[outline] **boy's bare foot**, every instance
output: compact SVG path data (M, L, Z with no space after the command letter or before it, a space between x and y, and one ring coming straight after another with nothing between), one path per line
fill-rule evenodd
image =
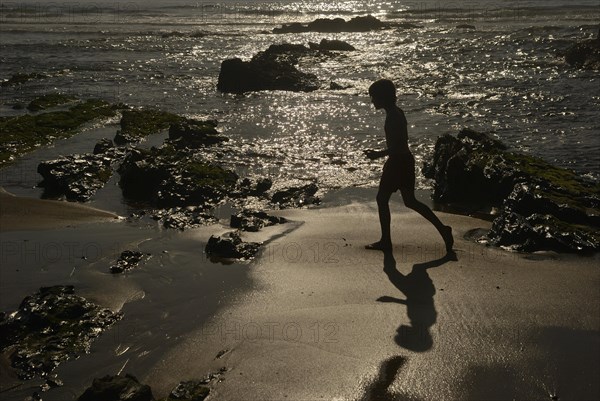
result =
M452 229L450 226L444 226L442 233L446 248L447 253L453 252L454 238L453 240Z
M387 242L378 241L371 244L365 245L365 248L369 250L374 250L387 251L392 249L392 244Z

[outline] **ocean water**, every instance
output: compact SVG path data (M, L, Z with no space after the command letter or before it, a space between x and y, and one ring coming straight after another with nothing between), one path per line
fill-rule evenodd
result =
M559 54L575 41L597 36L600 17L599 0L551 1L273 1L182 1L168 0L130 1L46 1L3 2L0 8L0 78L7 79L15 73L44 73L49 77L2 89L0 115L23 114L10 106L16 101L26 101L53 90L86 98L99 97L109 101L163 109L192 117L218 119L221 131L232 139L224 149L206 151L205 157L235 169L243 176L270 176L278 187L315 180L324 189L376 186L382 161L367 161L361 150L383 146L383 114L372 108L366 91L371 82L384 76L397 82L400 106L405 110L409 125L410 144L419 166L431 155L437 137L467 127L491 132L515 150L536 155L596 179L600 178L600 84L598 71L577 70L565 64ZM345 40L358 50L329 57L303 59L297 68L318 75L324 88L310 93L270 91L236 95L218 93L216 86L221 61L234 57L247 59L274 43L316 43L324 38ZM274 35L270 31L284 23L308 22L321 17L350 17L371 14L385 21L403 23L402 27L375 32L330 34L316 33ZM328 90L331 80L350 87L340 91ZM92 151L71 146L68 141L59 151ZM425 190L431 184L420 175L417 186ZM475 25L475 30L458 29L459 24ZM116 131L114 124L104 131Z

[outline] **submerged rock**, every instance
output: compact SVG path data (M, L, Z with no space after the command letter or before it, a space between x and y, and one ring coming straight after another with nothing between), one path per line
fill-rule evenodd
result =
M387 24L370 15L355 17L348 21L341 18L336 18L332 19L322 18L317 19L305 25L299 23L285 24L280 28L274 28L272 33L291 33L314 32L326 32L330 33L351 32L364 32L374 30L378 30L387 27Z
M449 135L438 138L432 163L425 166L423 170L426 177L435 179L433 197L438 202L475 205L501 206L501 213L494 221L488 236L488 243L522 251L550 250L575 252L600 250L600 183L587 181L572 171L553 166L539 158L508 152L503 144L487 135L463 129L456 138Z
M289 207L300 207L312 204L316 204L320 203L320 199L315 195L319 188L313 183L298 187L293 187L278 191L274 193L271 199L272 203L277 204L280 208Z
M238 176L233 172L212 164L206 163L195 156L169 146L147 150L136 148L131 149L118 170L121 177L120 184L124 196L133 200L144 201L159 207L167 207L197 205L205 205L222 200L234 187Z
M564 56L567 63L576 67L596 70L600 70L600 32L599 34L599 38L580 42L573 45L566 50Z
M89 200L112 176L112 164L116 158L101 154L84 154L64 156L54 160L41 162L37 168L37 172L43 177L43 181L37 185L44 188L44 197L55 198L64 196L67 200L84 202Z
M231 216L230 227L239 229L243 231L247 231L256 232L265 227L274 225L287 223L287 219L281 217L271 216L262 211L244 210Z
M200 147L214 145L223 142L228 141L227 137L221 136L215 128L217 124L216 121L203 121L185 118L180 121L171 124L169 130L169 139L173 140L172 144L177 147L199 148Z
M324 51L352 51L356 50L355 47L346 42L339 40L332 40L322 39L319 44L315 43L309 42L310 49Z
M211 236L205 248L205 251L208 255L223 258L248 260L253 258L259 250L261 244L252 242L243 242L238 231L234 231L220 237L218 236Z
M113 324L121 318L121 314L115 313L107 309L103 309L81 297L76 295L73 286L41 287L38 292L25 298L21 303L18 310L7 317L3 316L0 322L0 350L7 354L13 368L21 379L30 379L37 375L46 376L62 362L88 352L92 341Z
M125 250L121 254L118 259L116 263L110 267L111 273L121 273L125 271L128 271L136 267L145 255L138 251Z
M152 394L151 388L147 385L140 384L138 380L132 375L127 374L124 376L120 375L112 376L108 375L104 377L94 379L92 386L87 389L78 399L78 401L153 401L155 400Z

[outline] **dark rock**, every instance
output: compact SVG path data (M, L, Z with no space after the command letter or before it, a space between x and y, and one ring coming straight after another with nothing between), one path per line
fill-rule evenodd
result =
M44 197L55 198L64 196L71 201L79 201L83 202L88 200L95 194L98 189L102 188L112 175L112 164L116 158L103 154L84 154L78 155L63 156L54 160L42 162L38 165L37 172L43 177L43 181L37 185L44 188Z
M185 381L179 383L171 392L165 401L202 401L208 396L210 392L209 388L203 385L204 383L200 381Z
M346 42L339 40L332 40L322 39L319 44L309 42L309 47L314 50L329 51L353 51L357 49Z
M491 244L525 252L529 252L541 250L550 250L567 252L588 251L600 251L600 210L597 206L593 215L589 209L565 198L568 194L556 194L557 189L534 187L527 184L517 184L503 204L501 213L494 221L488 236Z
M186 207L176 207L168 209L163 209L152 211L152 218L161 222L165 228L170 228L182 230L190 228L217 223L218 219L208 213L204 212L202 208L191 206Z
M600 69L600 37L595 40L589 40L580 42L573 45L566 50L564 56L567 63L576 67L596 70Z
M144 258L144 254L138 251L127 250L122 252L116 263L110 267L111 273L121 273L125 271L128 271L136 267L140 261Z
M252 242L243 242L240 236L239 232L235 231L221 237L211 236L205 248L205 250L208 255L222 258L247 260L253 258L258 251L261 244Z
M186 119L171 124L169 130L169 137L175 146L180 147L198 148L201 147L214 145L228 140L229 139L218 134L220 133L215 128L217 124L213 121L203 121L190 119Z
M245 178L239 182L237 190L236 197L246 197L250 196L265 197L267 196L267 191L271 188L273 183L271 179L265 178L254 180L247 178Z
M374 30L378 30L389 26L376 18L370 15L367 16L359 16L347 21L341 18L328 19L324 18L317 19L306 25L297 23L285 24L280 28L274 28L272 33L290 33L313 32L326 32L330 33L351 32L364 32Z
M276 58L258 55L251 60L246 62L238 58L230 59L222 61L217 87L221 92L240 93L251 91L272 90L301 91L312 91L319 88L319 84L317 78L314 74L310 74L299 71L291 62L282 61Z
M146 202L159 207L167 207L197 205L204 205L222 200L233 189L238 177L234 172L226 170L218 166L206 163L195 156L169 146L147 150L136 148L132 148L119 168L120 180L120 185L126 198Z
M447 135L438 139L432 163L425 166L423 170L426 177L435 179L433 196L436 201L461 205L470 204L502 207L500 215L496 218L488 235L489 243L521 251L550 250L578 252L600 250L600 236L597 231L600 226L600 183L589 181L571 171L553 166L539 158L510 152L501 143L487 135L464 129L457 138Z
M127 374L124 376L120 375L112 376L108 375L104 377L94 379L92 386L87 389L78 399L78 401L155 401L151 389L148 385L143 385L132 375Z
M102 138L100 141L95 144L93 152L94 155L100 154L104 154L115 147L113 141L107 138Z
M299 187L293 187L283 190L275 192L271 199L272 202L279 205L279 207L300 207L311 204L316 204L320 203L320 199L314 196L318 190L318 187L312 183Z
M243 231L250 231L254 232L258 231L264 227L279 224L287 223L286 219L282 217L270 216L266 212L249 210L246 209L236 214L231 216L230 225L233 228L237 228Z
M38 292L25 298L20 305L18 310L0 322L0 350L8 354L12 365L22 380L31 379L36 375L45 376L51 372L62 362L88 352L92 341L115 322L121 318L121 314L116 314L107 309L103 309L81 297L74 294L74 286L41 287Z

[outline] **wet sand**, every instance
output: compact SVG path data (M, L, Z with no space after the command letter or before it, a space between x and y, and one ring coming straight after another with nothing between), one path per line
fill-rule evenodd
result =
M556 395L562 400L598 399L600 309L598 257L563 256L554 254L522 255L489 248L461 239L468 230L489 227L489 222L468 217L438 213L444 222L454 227L458 262L444 259L443 245L435 231L419 216L395 204L393 219L394 254L364 250L363 245L377 239L378 227L373 203L312 210L284 210L277 214L305 222L300 228L271 244L251 269L254 290L234 300L233 305L220 311L209 323L190 335L144 378L160 395L179 377L197 377L226 366L225 380L215 385L211 397L221 400L439 400L548 399Z
M99 221L114 220L120 218L117 214L76 203L51 200L47 200L16 196L6 191L0 186L0 231L8 231L24 229L45 229L62 227L75 224L88 222Z
M563 400L599 399L600 306L598 258L551 254L521 255L487 247L462 239L468 230L490 227L488 221L438 212L443 222L454 226L458 261L444 259L443 243L434 230L418 215L393 202L392 233L395 246L391 254L364 250L363 245L377 239L379 230L375 205L364 193L351 204L309 209L271 212L297 222L278 229L247 235L247 240L269 240L257 260L250 263L214 264L202 253L209 236L228 230L224 225L214 225L182 232L114 219L110 213L80 209L81 217L64 220L70 212L48 215L41 220L53 223L48 226L34 223L27 229L0 232L2 247L2 310L14 310L25 296L48 284L74 284L78 293L108 308L124 311L124 319L93 343L91 353L63 364L56 370L66 385L43 394L44 401L77 399L93 378L120 372L134 374L140 381L151 385L156 399L167 394L180 380L197 379L226 367L220 381L211 381L211 399L227 400L428 400L547 399L556 394ZM123 249L138 249L152 256L139 269L125 275L111 275L107 269ZM31 380L2 395L19 401L39 390L40 380ZM4 390L17 382L0 369Z

